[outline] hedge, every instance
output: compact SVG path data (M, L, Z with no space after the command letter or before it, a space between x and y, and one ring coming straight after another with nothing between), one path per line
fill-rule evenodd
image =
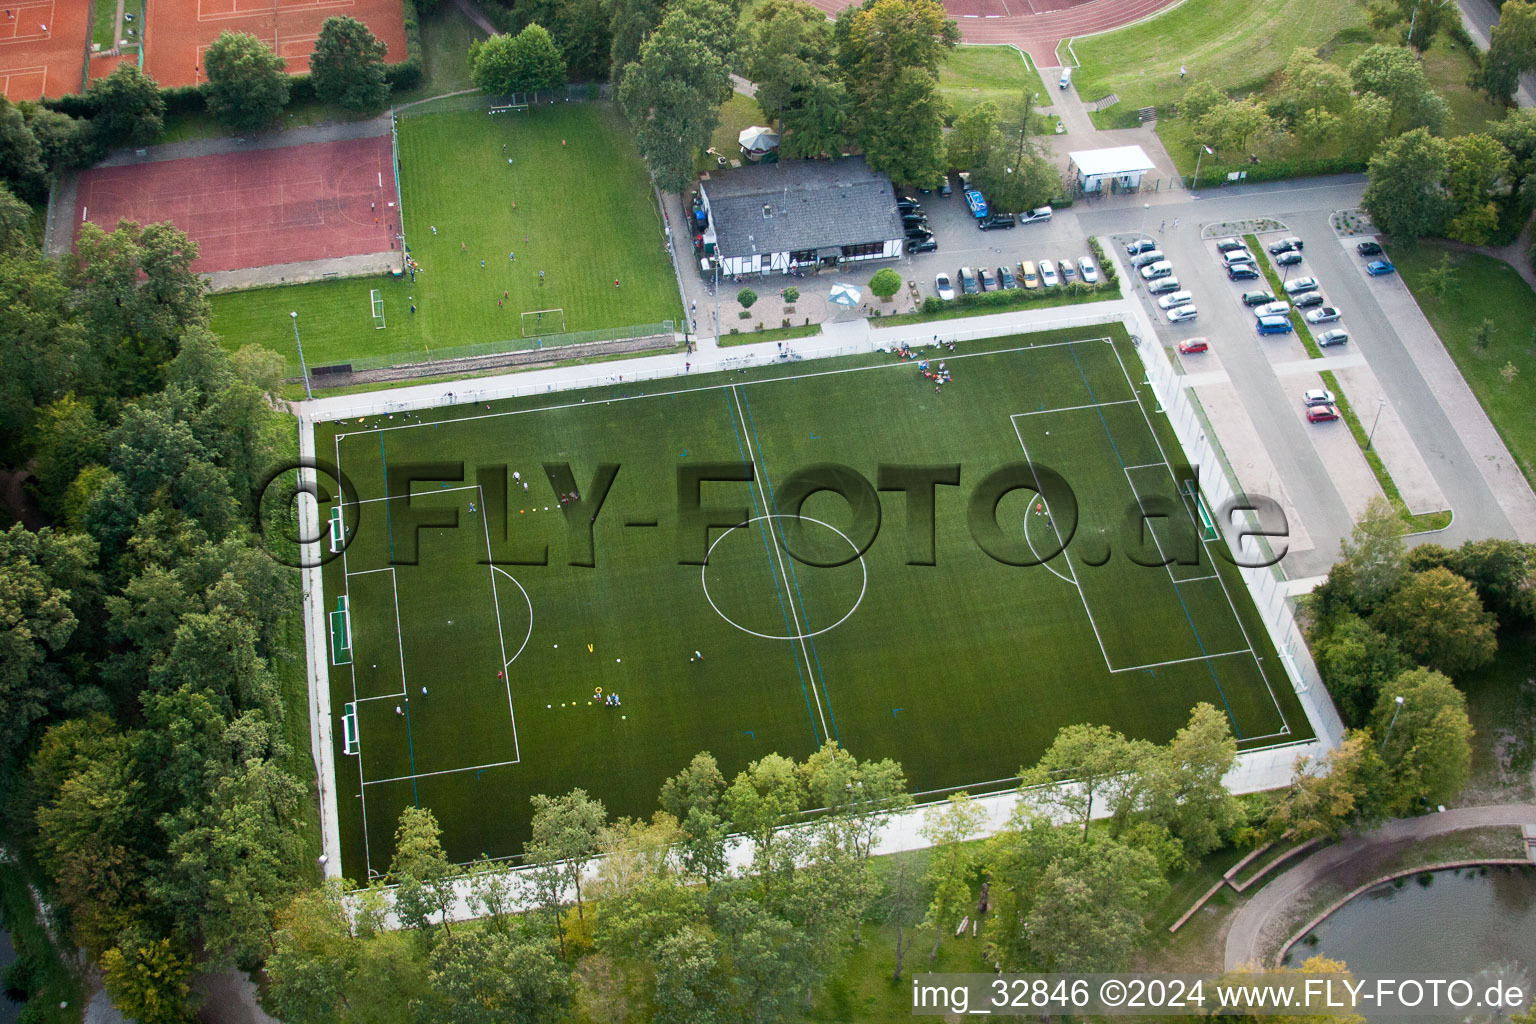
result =
M1087 293L1104 290L1108 285L1086 286L1077 281L1063 288L1031 290L1021 288L957 295L953 300L942 300L934 296L926 296L921 307L921 313L932 314L951 307L994 307L1005 308L1038 305L1057 305L1062 295L1082 296Z
M1115 263L1106 257L1104 249L1096 236L1089 236L1088 241L1089 247L1098 265L1105 286L1118 286L1118 273Z
M1255 164L1203 166L1198 188L1214 188L1224 186L1229 173L1247 172L1243 183L1255 183L1306 177L1347 173L1365 173L1369 158L1342 157L1307 159L1273 160Z

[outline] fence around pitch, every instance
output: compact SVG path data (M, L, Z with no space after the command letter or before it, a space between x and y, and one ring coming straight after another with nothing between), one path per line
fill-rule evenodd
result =
M674 334L676 325L671 319L660 322L605 329L597 329L426 350L413 350L352 358L345 361L353 373L394 367L427 366L453 361L547 348L554 348L587 343L621 341Z

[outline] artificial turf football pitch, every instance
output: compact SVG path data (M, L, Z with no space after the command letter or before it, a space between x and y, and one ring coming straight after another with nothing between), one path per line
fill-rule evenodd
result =
M830 737L861 758L895 757L919 793L1007 788L1068 723L1103 723L1134 736L1166 741L1201 700L1224 710L1244 750L1309 738L1309 725L1234 567L1216 556L1175 482L1182 458L1141 377L1131 342L1091 336L1101 329L964 342L956 352L935 353L954 377L941 391L910 362L885 353L643 383L319 426L316 446L349 480L350 545L323 569L327 611L347 597L352 661L330 669L344 871L356 879L387 870L397 815L408 804L432 808L454 860L517 855L527 831L530 795L584 787L617 815L649 815L661 782L701 750L714 752L727 776L771 751L802 759ZM793 524L793 478L826 463L850 467L875 486L897 466L959 466L960 486L936 486L932 531L908 493L880 494L878 536L869 544L872 508L829 492L811 495ZM736 507L741 528L680 528L679 472L750 461L756 480L702 483L702 505ZM977 500L985 477L1029 459L1051 508L1028 489ZM343 754L341 715L355 704L359 753ZM619 467L600 508L592 485L603 463ZM1141 536L1133 508L1173 510ZM1065 554L1040 565L1004 564L1051 551L1070 532ZM1143 566L1182 545L1198 563ZM1071 500L1041 467L1060 473L1078 504L1074 533Z

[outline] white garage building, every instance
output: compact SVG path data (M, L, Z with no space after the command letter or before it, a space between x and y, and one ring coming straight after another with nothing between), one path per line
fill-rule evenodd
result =
M795 160L741 167L700 182L700 193L709 220L703 237L705 251L717 254L722 274L787 273L794 267L835 267L849 263L901 257L904 250L904 232L890 178L871 170L860 156L835 160Z
M1139 145L1126 146L1073 152L1069 153L1070 162L1076 177L1079 189L1084 192L1119 192L1139 189L1144 172L1155 169L1155 165Z

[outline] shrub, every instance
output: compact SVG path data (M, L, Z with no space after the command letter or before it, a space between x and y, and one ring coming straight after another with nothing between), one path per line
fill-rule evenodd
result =
M1303 158L1267 161L1256 164L1203 166L1198 188L1214 188L1225 184L1228 173L1245 172L1247 176L1245 180L1248 184L1304 177L1346 173L1363 173L1367 168L1367 159L1355 156L1340 156L1328 158Z
M758 297L756 293L749 288L744 288L738 292L736 297L738 302L744 309L749 309L756 302Z
M791 304L797 301L800 295L799 289L794 286L789 286L783 290L783 297L784 301Z
M891 268L882 268L873 275L869 282L869 290L874 294L884 300L888 300L900 289L902 282L900 274Z

